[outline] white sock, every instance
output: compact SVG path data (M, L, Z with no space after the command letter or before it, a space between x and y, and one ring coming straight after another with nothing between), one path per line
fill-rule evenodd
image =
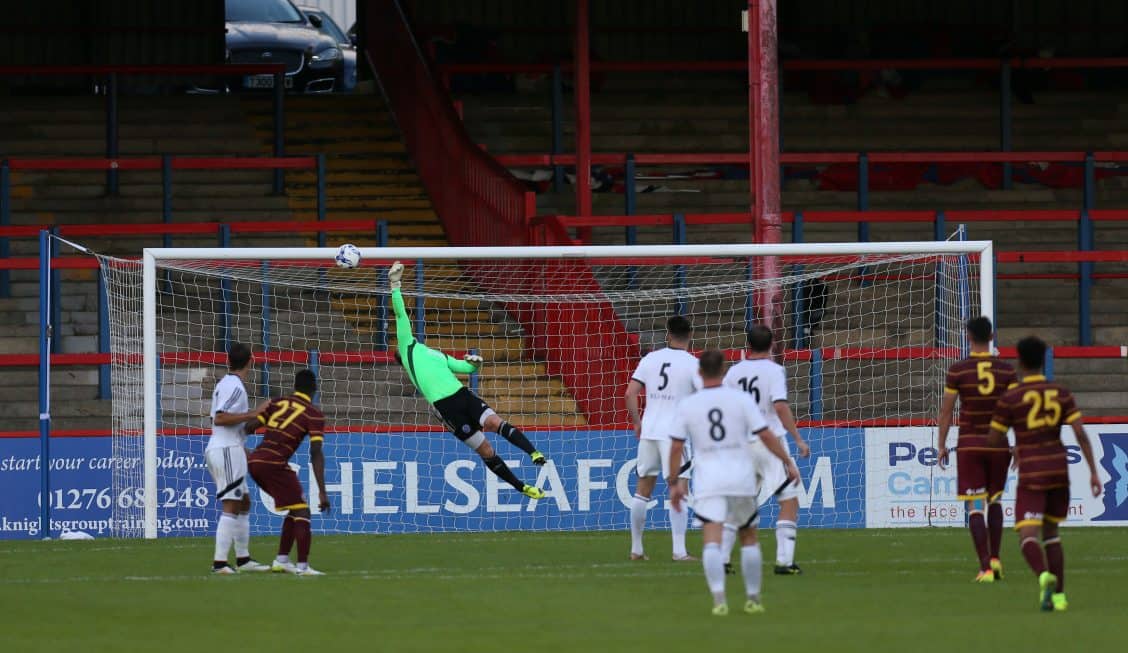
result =
M300 562L295 566L300 570L305 570L309 568L308 562Z
M736 527L726 523L723 527L722 536L721 547L724 563L728 565L731 561L731 555L736 539L737 531Z
M282 564L286 564L290 562L290 556L286 555L278 554L276 557L276 561Z
M234 544L237 558L241 558L250 557L249 548L250 528L249 517L249 513L240 513L237 518L237 527L234 537Z
M642 535L645 523L648 506L650 500L639 495L635 494L630 507L631 531L631 553L637 555L642 555L644 552Z
M238 527L236 516L228 513L221 513L216 530L216 540L214 561L227 561L230 549L235 538L235 534Z
M776 523L775 532L777 544L777 550L776 559L777 565L784 566L791 566L794 562L794 555L796 542L797 526L796 522L783 520Z
M762 553L758 543L753 545L743 546L741 550L741 566L746 589L746 594L749 599L759 600L762 581Z
M688 524L688 511L687 506L683 503L681 511L675 510L672 504L669 507L669 518L671 526L671 532L673 543L673 557L678 558L682 558L687 556L686 543L686 535Z
M714 599L714 604L718 605L726 602L725 593L725 580L724 565L719 543L711 542L703 546L702 561L708 587Z

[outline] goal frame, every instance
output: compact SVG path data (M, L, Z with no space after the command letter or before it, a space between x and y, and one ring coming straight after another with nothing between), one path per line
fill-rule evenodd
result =
M979 255L979 299L982 313L993 317L995 310L995 266L993 241L902 241L885 242L782 244L674 245L485 247L360 247L362 260L373 259L378 261L409 260L558 259L729 257L744 257L929 254L948 255ZM290 248L145 248L142 255L143 349L143 438L144 538L156 539L158 531L157 425L158 421L157 308L158 262L166 260L250 260L333 261L337 249L330 247L294 247Z

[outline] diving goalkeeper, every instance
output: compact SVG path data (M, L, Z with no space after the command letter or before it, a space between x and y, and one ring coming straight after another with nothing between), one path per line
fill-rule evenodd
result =
M518 491L533 499L542 499L547 496L542 490L519 480L485 437L483 430L495 432L530 455L532 462L539 466L546 464L546 457L535 449L523 432L498 416L485 402L462 384L454 373L469 374L476 372L483 361L482 356L467 354L462 362L439 351L429 348L414 337L400 289L404 266L398 260L390 267L388 276L396 322L397 349L395 355L396 361L404 368L412 382L439 414L446 425L457 438L479 454L491 472L511 485Z

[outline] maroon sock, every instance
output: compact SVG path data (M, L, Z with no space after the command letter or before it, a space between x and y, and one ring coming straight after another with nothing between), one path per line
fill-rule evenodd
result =
M981 512L974 512L969 517L969 529L971 533L977 555L979 559L981 572L990 569L990 559L988 547L988 537L987 528L985 523L984 516Z
M279 556L288 556L292 548L295 539L294 528L294 519L287 514L282 526L280 542L278 553Z
M1034 537L1022 540L1021 549L1024 557L1036 576L1047 570L1046 557L1042 547Z
M987 524L989 533L990 555L991 558L999 558L1001 550L1001 542L1003 530L1003 509L1000 503L992 503L988 505L987 520Z
M304 518L296 518L294 521L294 532L297 545L297 554L299 563L307 563L312 539L310 520Z
M1056 537L1045 542L1044 547L1045 556L1047 561L1048 570L1057 577L1057 583L1055 591L1059 593L1064 591L1064 556L1060 538Z

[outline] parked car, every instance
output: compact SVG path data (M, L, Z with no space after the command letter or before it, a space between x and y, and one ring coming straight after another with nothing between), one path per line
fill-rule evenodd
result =
M310 21L320 21L319 31L336 41L343 55L344 61L344 78L342 91L349 92L355 89L357 78L357 55L354 38L346 35L331 16L320 8L300 5L298 7Z
M227 60L231 63L281 63L285 65L285 85L287 90L299 93L328 93L345 86L344 54L338 40L322 33L320 18L303 14L290 0L225 0ZM271 75L249 75L242 78L241 89L273 89L275 78Z

